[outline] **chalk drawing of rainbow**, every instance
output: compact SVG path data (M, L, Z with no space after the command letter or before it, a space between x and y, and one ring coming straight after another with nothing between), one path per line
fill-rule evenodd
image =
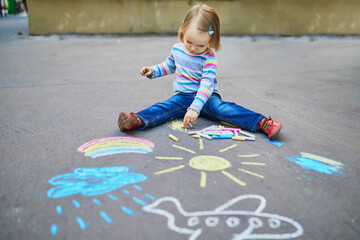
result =
M109 137L103 138L93 140L86 143L79 147L77 151L84 153L84 156L88 156L94 158L116 154L127 153L140 153L145 154L153 152L154 147L154 143L145 139L141 138L133 137Z

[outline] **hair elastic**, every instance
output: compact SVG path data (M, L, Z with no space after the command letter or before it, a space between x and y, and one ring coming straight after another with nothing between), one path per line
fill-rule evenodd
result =
M209 35L213 35L214 31L213 32L212 28L210 24Z

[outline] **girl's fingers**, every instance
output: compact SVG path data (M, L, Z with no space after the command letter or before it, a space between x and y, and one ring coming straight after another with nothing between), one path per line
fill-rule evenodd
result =
M183 127L187 127L189 124L189 120L185 117L183 121Z
M144 76L149 76L151 73L152 72L150 68L146 67L144 67L140 70L140 74Z

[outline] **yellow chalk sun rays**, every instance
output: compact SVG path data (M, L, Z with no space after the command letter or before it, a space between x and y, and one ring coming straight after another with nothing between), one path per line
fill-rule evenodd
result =
M232 167L231 163L223 157L210 155L199 155L190 159L189 166L200 171L200 185L202 188L206 188L207 176L207 172L211 172L220 171L222 174L241 186L246 186L246 183L225 170ZM158 171L153 174L157 175L173 172L182 169L186 167L185 163L181 165ZM238 171L260 178L264 178L263 175L246 170L247 169L238 168ZM183 160L183 157L172 157L156 156L155 159L166 160L172 160L179 161ZM265 166L265 163L257 162L241 162L242 165L255 166ZM195 155L197 153L190 149L180 146L173 144L173 147L190 153ZM226 148L220 149L219 152L222 153L231 149L235 148L238 144L234 144ZM251 154L249 155L238 155L238 157L243 158L250 158L259 156L259 154ZM199 149L201 150L204 148L203 143L200 138L199 143Z

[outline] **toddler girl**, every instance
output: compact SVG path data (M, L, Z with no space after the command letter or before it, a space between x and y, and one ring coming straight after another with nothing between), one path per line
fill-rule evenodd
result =
M173 83L174 95L169 99L163 102L157 103L135 114L124 111L120 113L118 120L118 124L121 131L136 129L142 130L148 128L153 127L173 119L184 117L183 122L184 127L196 121L199 115L214 121L223 121L246 129L255 132L259 130L267 134L270 139L275 138L283 125L276 121L231 102L226 102L222 100L220 92L217 85L217 60L212 49L216 51L220 49L220 20L218 15L214 9L203 3L200 3L195 5L188 11L178 32L180 42L173 45L170 56L161 64L150 67L144 67L140 70L140 74L151 79L175 73L175 79Z

